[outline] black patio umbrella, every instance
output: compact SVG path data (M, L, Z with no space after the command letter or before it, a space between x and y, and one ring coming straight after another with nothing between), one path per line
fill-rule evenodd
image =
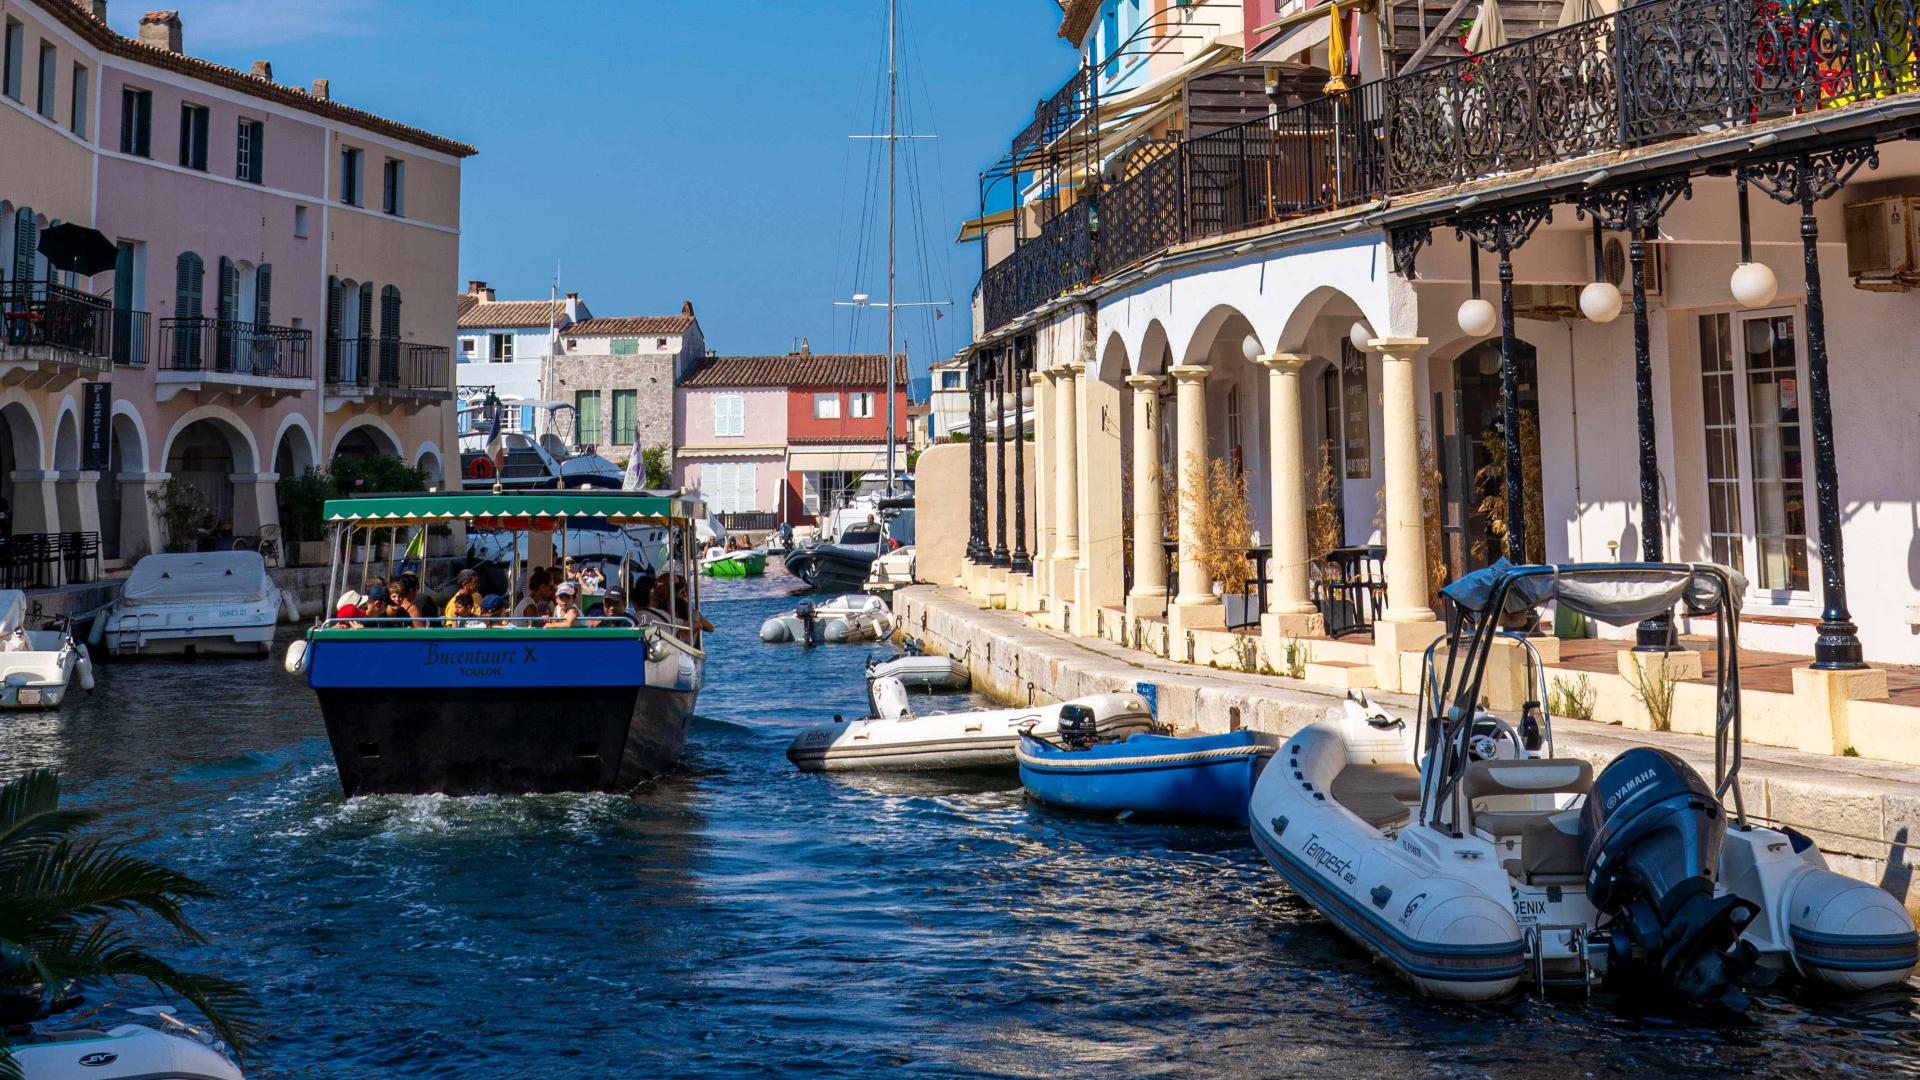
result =
M114 269L117 261L117 247L111 240L98 230L73 223L62 223L51 226L41 233L37 249L55 267L87 277Z

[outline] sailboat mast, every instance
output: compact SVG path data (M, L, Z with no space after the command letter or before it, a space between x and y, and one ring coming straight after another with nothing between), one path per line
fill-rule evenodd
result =
M888 0L888 157L887 324L886 381L887 403L887 448L886 453L887 489L890 494L896 490L895 479L897 431L897 419L895 414L896 250L897 104L897 0Z

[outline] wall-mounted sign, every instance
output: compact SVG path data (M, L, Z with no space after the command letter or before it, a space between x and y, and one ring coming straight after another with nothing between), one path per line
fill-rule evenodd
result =
M81 469L91 471L105 471L110 468L111 454L111 384L106 382L86 382L84 395Z

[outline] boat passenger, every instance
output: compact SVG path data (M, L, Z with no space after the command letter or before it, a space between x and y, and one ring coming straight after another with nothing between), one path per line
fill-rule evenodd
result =
M480 626L507 626L508 607L506 598L498 594L488 594L479 601L478 609L481 616Z
M456 577L456 591L455 596L464 595L469 596L471 602L480 600L479 583L479 576L476 570L469 568L460 570ZM453 614L453 606L451 597L442 613L450 618Z
M556 588L552 617L546 624L547 628L573 628L579 624L582 614L576 599L578 591L577 586L571 582L564 582Z
M478 612L473 597L469 594L461 593L455 595L450 602L451 615L450 620L452 626L465 628L483 627L487 624L478 617Z
M396 578L392 590L391 604L394 617L407 617L412 620L409 625L414 628L426 627L426 615L419 600L420 583L417 576L412 573L403 573Z
M589 626L622 625L628 620L624 594L616 589L606 592L603 603L593 619L589 621Z
M363 617L373 621L372 625L378 628L393 625L389 621L394 615L395 609L392 605L389 589L383 584L376 584L369 588L366 602L363 606Z
M589 597L603 596L606 592L605 575L601 568L596 565L588 565L581 571L578 579L582 595Z
M516 623L535 625L551 614L556 582L546 569L536 569L529 578L527 593L514 608L513 615Z
M667 576L672 581L674 611L680 624L687 626L697 626L702 632L711 632L716 628L701 614L691 610L691 593L687 579L678 574L671 574Z
M361 606L364 598L356 591L349 590L341 595L337 604L334 620L347 626L356 628L360 625L357 621L362 613Z

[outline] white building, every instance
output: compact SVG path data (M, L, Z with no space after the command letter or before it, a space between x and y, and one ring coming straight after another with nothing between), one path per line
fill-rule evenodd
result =
M543 400L548 367L558 335L577 322L593 316L576 292L557 300L501 301L485 281L473 280L458 298L457 319L456 384L471 391L466 397L476 397L489 387L498 397ZM510 430L531 430L538 425L539 410L529 405L509 412L504 425Z

